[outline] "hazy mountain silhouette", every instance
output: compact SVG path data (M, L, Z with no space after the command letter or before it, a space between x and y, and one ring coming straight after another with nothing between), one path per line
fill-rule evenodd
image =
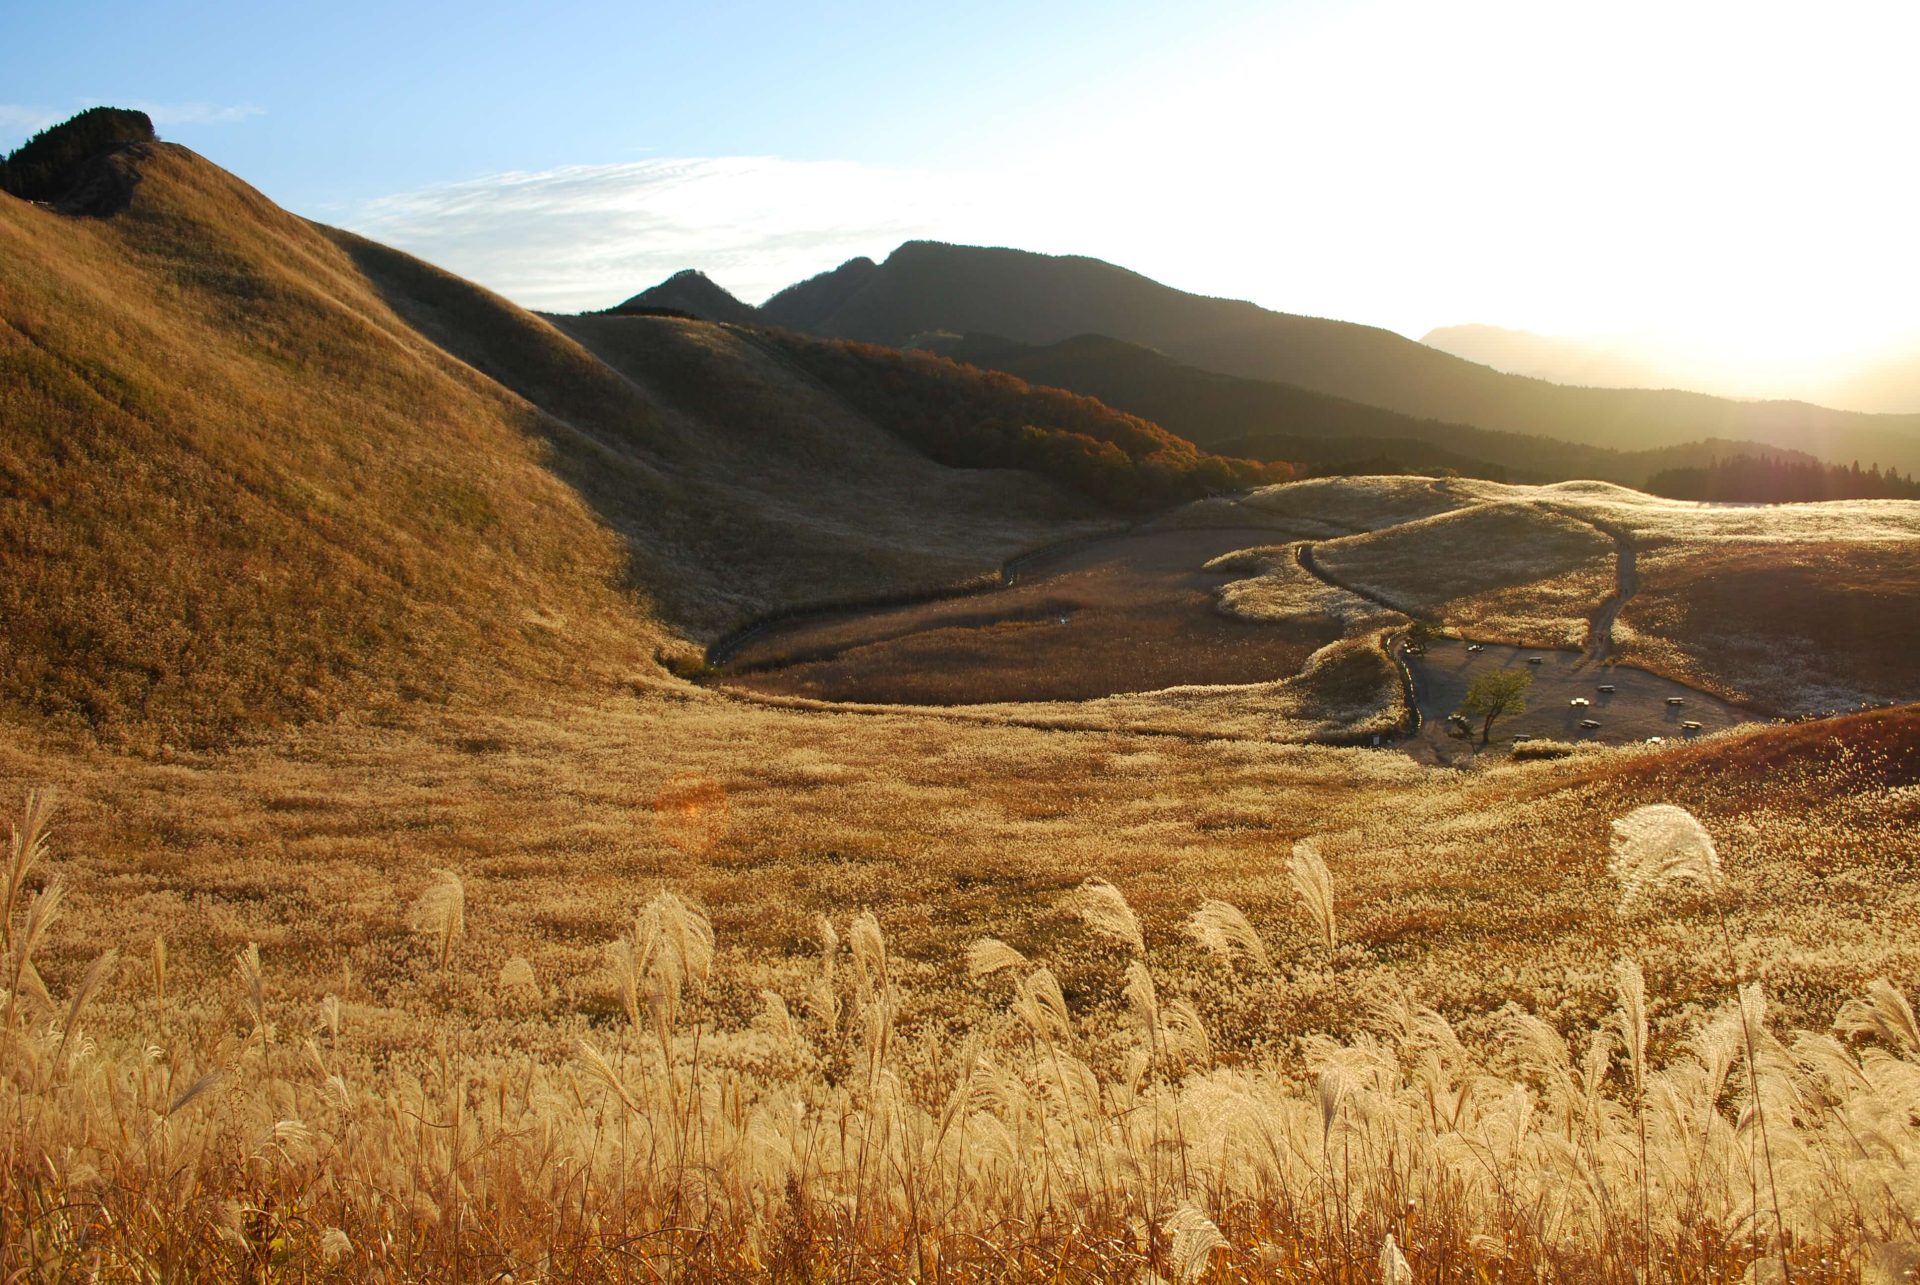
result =
M1673 371L1597 343L1487 325L1465 324L1435 328L1422 337L1423 344L1499 371L1581 387L1664 389L1687 387Z
M937 332L998 334L1030 344L1051 344L1083 334L1103 334L1147 346L1207 371L1285 383L1409 415L1630 450L1658 448L1709 438L1751 440L1835 459L1868 458L1920 468L1920 415L1870 416L1794 402L1742 402L1689 392L1568 387L1497 371L1371 326L1267 311L1251 303L1192 295L1099 260L916 241L904 244L877 267L859 259L774 297L761 311L769 320L824 335L897 345Z
M1067 388L1153 421L1195 443L1225 455L1342 468L1361 462L1404 467L1439 467L1482 476L1502 474L1513 480L1601 479L1636 486L1660 470L1705 465L1720 457L1762 449L1754 443L1712 439L1641 451L1621 451L1533 434L1517 434L1410 416L1286 384L1223 375L1180 362L1157 350L1098 335L1081 335L1050 345L1029 345L994 335L923 337L924 346L957 360L1001 370L1038 384Z
M1507 372L1547 379L1557 383L1619 388L1693 388L1737 398L1755 396L1759 390L1729 379L1691 378L1678 369L1607 344L1485 325L1462 325L1437 328L1423 337L1423 344ZM1808 399L1836 409L1866 414L1912 416L1920 412L1920 352L1866 363L1841 375L1810 380L1800 392Z

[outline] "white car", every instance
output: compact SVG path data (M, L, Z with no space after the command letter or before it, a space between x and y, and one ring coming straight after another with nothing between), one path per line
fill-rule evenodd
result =
M1591 705L1590 699L1585 697L1574 697L1569 700L1570 706L1578 708L1584 708Z
M1598 720L1590 719L1584 719L1579 723L1579 727L1584 730L1591 730L1598 729L1601 725Z

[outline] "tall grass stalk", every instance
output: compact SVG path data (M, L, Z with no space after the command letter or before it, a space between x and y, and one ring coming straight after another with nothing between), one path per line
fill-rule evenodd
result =
M196 1026L144 1002L145 979L121 976L112 956L59 955L38 983L59 883L20 893L6 934L9 989L0 1059L0 1276L58 1280L76 1262L98 1277L207 1279L896 1280L984 1281L1162 1276L1172 1279L1736 1280L1761 1255L1800 1281L1920 1262L1911 1205L1920 1164L1920 1027L1903 992L1878 979L1823 1032L1803 1032L1782 1055L1752 991L1705 1016L1663 1059L1649 1050L1649 997L1637 966L1617 965L1615 1007L1590 1030L1511 1010L1469 1037L1413 996L1352 993L1356 1034L1312 1037L1288 1060L1213 1059L1193 1001L1177 993L1156 933L1106 884L1094 913L1125 956L1043 958L985 939L965 954L979 981L1008 986L1006 1007L947 1043L903 1019L913 970L870 914L821 931L821 954L761 996L750 1029L716 1022L717 996L737 987L700 909L668 892L648 900L604 958L613 1019L578 1017L563 1057L498 1056L450 1029L436 1055L383 1066L354 1051L380 1028L338 997L303 1004L274 978L278 947L237 951L220 1007ZM1730 1071L1747 1071L1751 1133L1726 1102ZM1271 974L1228 972L1229 997L1258 1001ZM1766 1199L1773 1200L1774 1245L1750 1243ZM1125 994L1128 1019L1115 1023L1104 995ZM1790 1094L1811 1108L1791 1114L1769 1109Z

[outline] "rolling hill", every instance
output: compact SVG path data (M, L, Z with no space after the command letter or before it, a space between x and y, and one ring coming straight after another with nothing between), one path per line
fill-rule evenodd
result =
M1097 507L1026 471L946 468L737 331L667 318L605 318L576 325L581 338L411 256L288 215L238 179L177 145L120 144L63 179L64 205L0 198L0 557L0 711L136 746L213 744L298 722L414 701L490 700L507 691L608 690L658 672L656 656L791 602L946 583L988 570L1009 553L1102 518Z
M1084 334L1100 334L1156 349L1175 359L1217 373L1290 384L1408 415L1627 450L1655 449L1710 438L1757 441L1834 460L1870 458L1908 470L1920 464L1920 416L1870 416L1793 402L1740 402L1688 392L1575 388L1498 372L1371 326L1267 311L1251 303L1197 296L1095 259L910 241L877 266L860 259L774 295L759 310L766 321L824 335L900 346L937 332L996 334L1029 344L1052 344Z

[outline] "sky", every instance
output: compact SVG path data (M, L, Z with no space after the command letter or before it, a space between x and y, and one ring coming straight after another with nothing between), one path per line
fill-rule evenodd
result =
M161 133L236 172L288 209L396 244L535 308L606 307L684 267L698 267L749 302L860 253L877 259L913 237L1098 256L1187 290L1387 327L1415 338L1440 325L1472 322L1591 338L1770 393L1815 385L1845 368L1920 350L1920 278L1910 58L1920 43L1920 4L1510 0L1048 4L706 3L364 3L0 3L0 148L95 102L148 109Z

